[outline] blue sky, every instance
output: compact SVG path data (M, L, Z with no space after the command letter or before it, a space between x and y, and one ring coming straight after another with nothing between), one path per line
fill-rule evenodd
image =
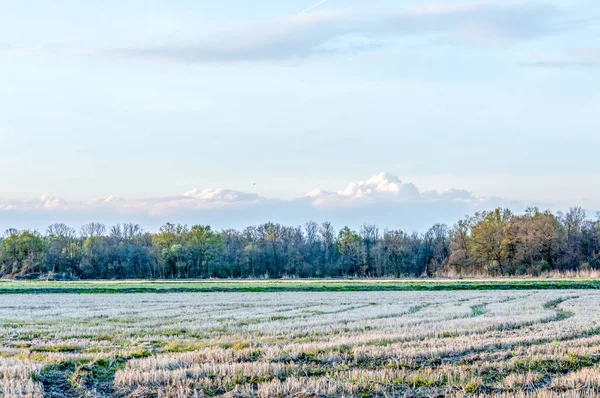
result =
M591 211L600 210L600 163L596 163L600 105L600 4L595 1L396 1L330 0L300 15L317 1L193 1L26 1L3 3L0 21L0 225L41 229L44 221L63 217L78 223L101 217L112 220L134 217L153 226L171 217L205 219L226 227L273 217L295 224L301 217L337 217L350 223L399 210L410 213L418 206L450 223L465 212L493 204L537 205L559 209L578 204ZM383 171L390 173L383 180L415 185L420 192L408 201L394 192L393 203L375 187L362 202L337 204L349 210L347 215L337 215L304 198L315 189L340 194L352 181L365 183ZM192 208L170 199L211 189L258 197L263 213L245 202L204 195ZM464 189L476 199L431 197L422 193ZM419 229L430 219L423 216L410 223L381 216L379 222ZM118 197L120 204L100 209L94 204ZM154 208L167 197L169 213Z

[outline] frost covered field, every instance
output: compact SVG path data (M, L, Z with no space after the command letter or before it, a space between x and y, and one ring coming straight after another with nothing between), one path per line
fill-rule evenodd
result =
M600 394L600 293L591 290L555 291L501 291L258 293L88 294L0 295L0 397L79 397L108 396L154 397L249 396L266 397L289 396L305 397L432 396L578 396Z

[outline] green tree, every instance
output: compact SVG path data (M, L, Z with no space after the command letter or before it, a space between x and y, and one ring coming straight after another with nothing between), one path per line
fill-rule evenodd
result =
M177 265L182 262L183 252L183 246L188 230L187 226L178 224L167 223L159 229L159 233L152 236L152 243L155 249L156 254L162 267L162 276L173 278L177 277L178 272L178 268L186 268Z
M2 272L11 275L23 275L40 272L45 272L44 263L46 252L46 245L43 239L37 232L25 231L18 233L14 233L9 236L3 241Z
M509 259L512 253L513 243L507 231L513 216L512 212L508 209L502 209L498 208L490 212L484 212L477 215L478 221L473 225L471 233L472 247L473 252L478 263L483 266L488 273L493 275L497 274L501 275L508 271L507 267Z
M186 237L186 244L189 257L189 265L186 269L186 277L199 277L222 276L227 276L222 274L218 268L219 261L223 254L223 250L224 246L222 237L218 234L212 231L211 226L194 225Z
M362 237L355 231L346 226L339 231L338 236L338 248L340 256L341 275L365 275L365 251Z

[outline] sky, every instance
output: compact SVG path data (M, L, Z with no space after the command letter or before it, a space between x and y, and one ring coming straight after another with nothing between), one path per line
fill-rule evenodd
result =
M369 1L363 0L289 1L107 0L100 2L22 0L2 3L0 15L0 230L11 227L43 230L50 222L65 221L77 226L90 221L141 223L150 230L165 222L210 223L221 229L268 221L300 224L311 218L356 226L363 222L377 222L381 226L420 231L437 221L451 224L466 214L496 206L510 206L518 210L533 205L560 211L582 205L592 216L600 207L600 162L596 162L600 139L600 3L594 0L521 0Z

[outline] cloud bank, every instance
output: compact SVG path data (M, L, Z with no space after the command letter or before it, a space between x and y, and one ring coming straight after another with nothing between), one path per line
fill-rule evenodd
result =
M452 223L466 214L500 205L523 207L519 204L496 198L481 198L466 190L422 191L412 183L404 183L397 176L387 173L381 173L365 181L352 182L345 189L336 192L316 189L299 198L288 200L268 198L255 194L226 189L196 189L176 196L136 199L129 199L115 196L85 201L72 201L45 195L29 199L0 199L0 229L14 228L43 230L52 222L67 222L77 226L93 221L100 221L108 224L120 222L136 222L151 230L155 230L166 221L194 224L199 223L212 225L216 228L240 228L250 225L270 221L299 225L309 220L322 221L329 220L339 225L360 226L363 222L377 223L380 227L400 228L408 230L423 230L437 222Z

